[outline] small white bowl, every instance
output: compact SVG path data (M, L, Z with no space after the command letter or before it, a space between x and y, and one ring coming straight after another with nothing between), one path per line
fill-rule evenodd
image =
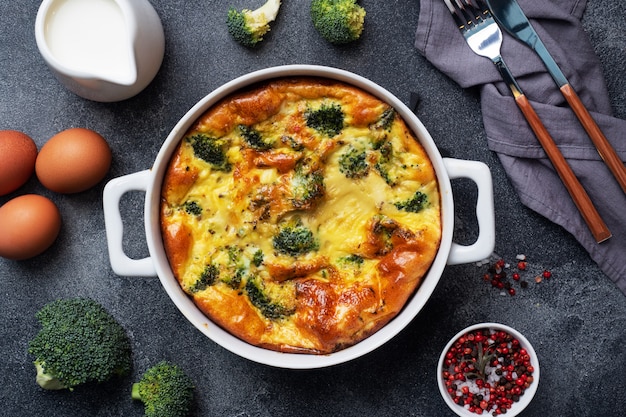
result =
M496 331L503 331L509 334L519 341L521 347L525 349L530 358L530 362L534 369L532 374L533 380L520 397L518 401L513 403L504 415L508 417L516 416L525 409L535 395L539 382L540 372L538 358L534 349L527 339L520 333L516 330L508 326L497 323L480 323L468 327L457 333L449 342L443 350L438 363L437 370L437 381L440 392L444 400L453 412L462 417L474 417L480 414L470 411L466 406L460 405L454 402L445 384L443 376L444 367L444 363L447 353L457 340L465 334L481 329L492 329ZM484 411L482 415L490 416L492 411Z

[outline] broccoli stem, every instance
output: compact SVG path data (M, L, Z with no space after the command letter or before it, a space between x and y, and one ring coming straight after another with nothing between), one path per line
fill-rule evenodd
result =
M43 389L52 390L60 390L65 389L68 387L58 379L49 374L46 373L43 366L40 363L36 362L34 364L37 372L36 379L37 384L41 386Z
M260 19L264 19L268 22L271 22L275 20L278 14L281 3L281 0L269 0L257 9L252 11L251 13L254 20Z
M137 383L133 383L131 390L131 397L134 401L135 400L141 401L142 398L140 392L140 385L137 381Z

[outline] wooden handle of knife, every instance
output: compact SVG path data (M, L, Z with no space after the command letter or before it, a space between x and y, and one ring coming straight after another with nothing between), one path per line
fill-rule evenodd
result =
M570 84L565 84L560 89L563 95L576 115L597 149L600 155L615 177L624 192L626 193L626 168L620 158L586 108L575 91Z
M553 165L586 223L598 243L599 243L611 237L611 233L596 209L591 200L552 138L528 100L525 95L521 94L515 97L515 100Z

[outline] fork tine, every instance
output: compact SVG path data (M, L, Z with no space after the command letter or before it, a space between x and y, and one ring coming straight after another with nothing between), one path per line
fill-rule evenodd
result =
M457 1L455 0L444 0L445 3L449 10L452 15L455 22L460 29L464 29L466 25L467 20L461 15L460 8L456 7L452 3L452 1Z
M469 30L483 21L486 20L484 16L485 12L489 14L488 9L484 9L484 7L473 4L472 1L475 1L477 5L479 0L444 0L458 27L463 30Z
M489 18L489 10L487 6L480 0L460 0L458 1L464 3L464 8L468 10L467 14L468 13L472 15L475 22L479 22L485 20L485 17Z
M470 25L472 25L476 24L476 21L471 11L468 11L465 3L461 0L454 0L456 4L460 14L463 16L468 26L468 30Z
M485 1L481 0L466 0L469 2L474 2L480 10L484 13L489 13L490 15L490 10L488 5L487 5Z

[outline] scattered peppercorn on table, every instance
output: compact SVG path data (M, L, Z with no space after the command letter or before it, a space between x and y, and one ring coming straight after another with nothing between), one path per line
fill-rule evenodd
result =
M165 360L177 364L195 383L192 416L248 416L271 417L324 416L453 416L437 388L437 362L446 344L459 330L479 322L501 322L519 331L532 343L540 362L541 376L537 392L522 416L621 416L626 408L626 325L626 298L567 232L521 205L495 154L487 149L477 92L460 88L426 61L413 46L420 3L415 1L380 2L360 0L366 14L361 39L346 45L330 44L316 30L310 20L308 1L283 1L276 20L254 49L243 46L230 37L225 21L229 9L259 8L264 1L215 1L150 0L163 24L166 40L165 58L157 76L144 91L125 101L101 104L78 97L63 87L49 70L38 51L33 28L40 1L27 0L17 8L10 2L0 3L0 130L24 131L39 148L56 133L69 128L89 128L101 134L111 148L112 165L104 181L85 191L67 195L48 190L33 176L21 188L0 197L0 206L21 195L41 194L56 204L63 223L53 246L31 259L17 261L0 258L0 326L1 374L5 376L0 393L2 416L143 416L143 404L131 400L131 389L149 367ZM415 110L445 157L484 161L493 173L496 214L496 254L483 262L447 267L428 304L404 331L370 354L344 364L316 370L296 371L255 364L220 347L192 326L171 301L157 277L120 277L110 269L102 205L102 190L107 180L150 168L166 136L181 117L201 98L235 77L260 69L283 64L319 64L348 70L380 84L409 106L413 93L419 98ZM34 314L52 299L88 296L103 305L127 331L132 349L132 372L111 381L58 391L45 391L35 382L36 370L27 346L41 328ZM625 23L619 0L589 1L583 22L601 60L616 116L625 119L626 39L618 31ZM131 191L119 202L124 224L123 249L132 258L148 257L143 221L144 193ZM463 180L454 180L455 240L468 245L477 235L474 210L475 190Z

